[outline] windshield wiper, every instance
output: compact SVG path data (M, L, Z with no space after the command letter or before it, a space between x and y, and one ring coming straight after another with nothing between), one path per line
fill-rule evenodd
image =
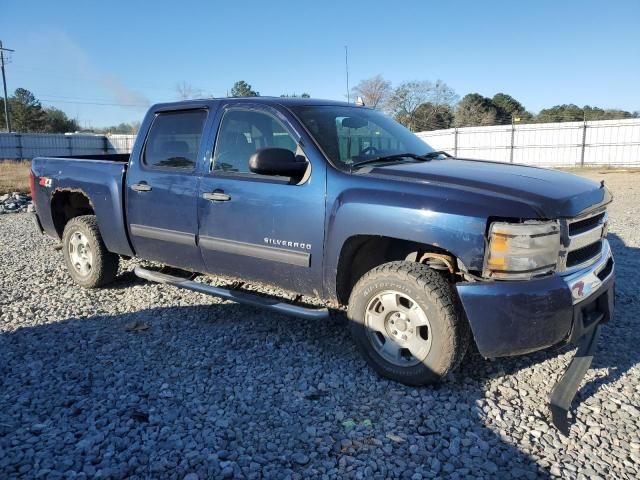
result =
M445 151L432 151L434 152L429 152L423 156L431 159L441 155L443 155L448 158L454 158L453 155L452 155Z
M388 155L365 160L364 160L351 164L351 169L368 164L375 163L381 161L387 161L406 158L409 158L421 161L428 161L441 155L444 155L448 157L453 157L446 152L442 151L432 151L434 152L429 152L423 155L419 155L411 153L405 153Z

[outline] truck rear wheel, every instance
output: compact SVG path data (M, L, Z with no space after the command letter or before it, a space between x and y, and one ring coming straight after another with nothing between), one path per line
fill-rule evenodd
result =
M357 282L350 296L348 311L351 332L355 342L369 365L381 375L396 381L411 385L422 385L434 383L459 365L466 351L471 336L455 289L443 274L424 265L413 262L400 261L384 264L368 272Z
M62 239L64 259L71 277L75 283L85 288L95 288L110 283L115 277L118 271L119 259L118 255L108 251L105 246L99 231L95 215L83 215L71 219L65 226Z

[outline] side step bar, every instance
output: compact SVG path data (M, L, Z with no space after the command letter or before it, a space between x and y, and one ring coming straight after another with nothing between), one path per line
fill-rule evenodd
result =
M286 303L276 299L263 297L245 292L212 286L176 276L161 273L136 266L134 270L135 275L140 278L151 281L170 285L218 297L239 303L246 304L267 309L279 313L302 318L314 320L328 318L329 312L327 308L310 308Z

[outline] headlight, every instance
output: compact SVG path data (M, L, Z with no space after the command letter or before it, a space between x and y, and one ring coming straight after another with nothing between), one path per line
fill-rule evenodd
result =
M495 222L491 224L489 232L489 245L485 260L484 276L488 278L503 279L529 279L533 277L553 272L555 270L558 259L560 247L560 230L559 223L555 221L547 221L543 222L531 221L530 222L520 223Z

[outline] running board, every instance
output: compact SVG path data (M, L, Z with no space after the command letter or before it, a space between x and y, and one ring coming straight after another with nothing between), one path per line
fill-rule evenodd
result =
M140 278L151 281L170 285L218 297L239 303L267 309L279 313L302 318L314 320L328 318L329 312L327 308L310 308L286 303L276 299L255 295L245 292L232 290L227 288L216 287L191 280L171 275L161 273L136 266L134 270L135 275Z

